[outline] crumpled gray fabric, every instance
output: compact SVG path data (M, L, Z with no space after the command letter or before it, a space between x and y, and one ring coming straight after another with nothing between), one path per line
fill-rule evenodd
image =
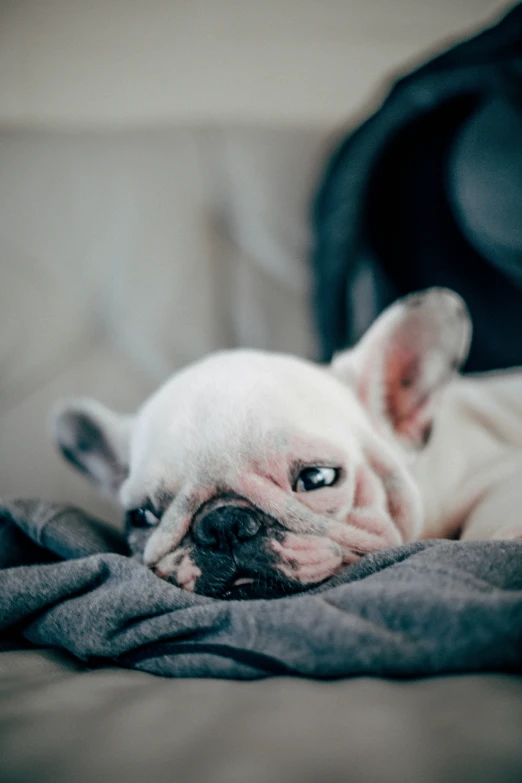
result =
M522 541L455 542L438 540L419 542L367 556L312 592L275 600L223 601L187 593L161 580L128 555L122 534L77 509L28 500L0 505L0 640L22 636L32 644L62 648L91 665L112 662L165 676L250 679L286 673L322 679L353 675L415 676L464 671L520 671L522 667Z

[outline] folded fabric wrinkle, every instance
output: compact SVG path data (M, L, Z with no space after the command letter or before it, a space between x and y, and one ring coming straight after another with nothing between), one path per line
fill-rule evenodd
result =
M33 645L62 648L90 665L113 663L171 677L210 677L252 679L282 674L325 679L354 675L421 676L452 672L522 671L522 541L463 542L435 540L419 542L369 555L312 591L276 600L222 601L184 591L164 581L128 555L123 535L78 509L38 501L27 500L0 504L0 540L3 546L0 567L0 643L12 641L14 630Z

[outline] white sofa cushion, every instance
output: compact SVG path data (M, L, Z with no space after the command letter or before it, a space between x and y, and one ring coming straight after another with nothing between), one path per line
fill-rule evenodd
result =
M185 3L162 0L46 0L20 0L0 4L0 123L78 127L150 126L215 122L219 124L243 123L329 127L345 121L394 70L402 69L407 61L418 58L484 23L492 15L512 4L507 0L372 0L298 0L191 0Z
M46 431L47 414L56 398L71 394L90 394L117 407L131 409L175 369L211 351L241 345L311 355L315 352L309 297L310 276L308 270L310 198L325 154L325 134L319 130L233 129L186 129L116 133L0 132L0 476L0 495L30 494L87 504L92 511L100 507L82 481L56 459Z

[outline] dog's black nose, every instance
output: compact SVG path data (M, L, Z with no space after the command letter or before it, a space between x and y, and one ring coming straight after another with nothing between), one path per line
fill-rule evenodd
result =
M230 505L224 505L213 509L198 520L193 528L193 536L197 544L204 549L227 550L234 548L238 543L255 537L261 528L261 522L255 511L247 508Z

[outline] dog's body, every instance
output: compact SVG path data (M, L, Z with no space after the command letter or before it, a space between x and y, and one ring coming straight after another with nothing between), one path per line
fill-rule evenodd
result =
M469 539L509 538L522 536L522 370L513 370L463 377L457 376L444 392L436 416L436 424L430 441L412 469L421 491L424 511L422 538L443 537Z
M130 548L161 577L187 589L218 597L271 597L302 589L320 582L363 554L423 537L506 538L522 536L518 512L522 502L522 373L517 372L471 378L456 377L456 371L467 355L470 336L469 318L460 297L440 288L399 301L382 316L354 349L340 354L329 368L294 358L252 351L233 351L216 354L178 373L147 401L135 417L121 417L90 401L62 406L55 419L55 436L64 454L105 492L117 496L126 511Z

